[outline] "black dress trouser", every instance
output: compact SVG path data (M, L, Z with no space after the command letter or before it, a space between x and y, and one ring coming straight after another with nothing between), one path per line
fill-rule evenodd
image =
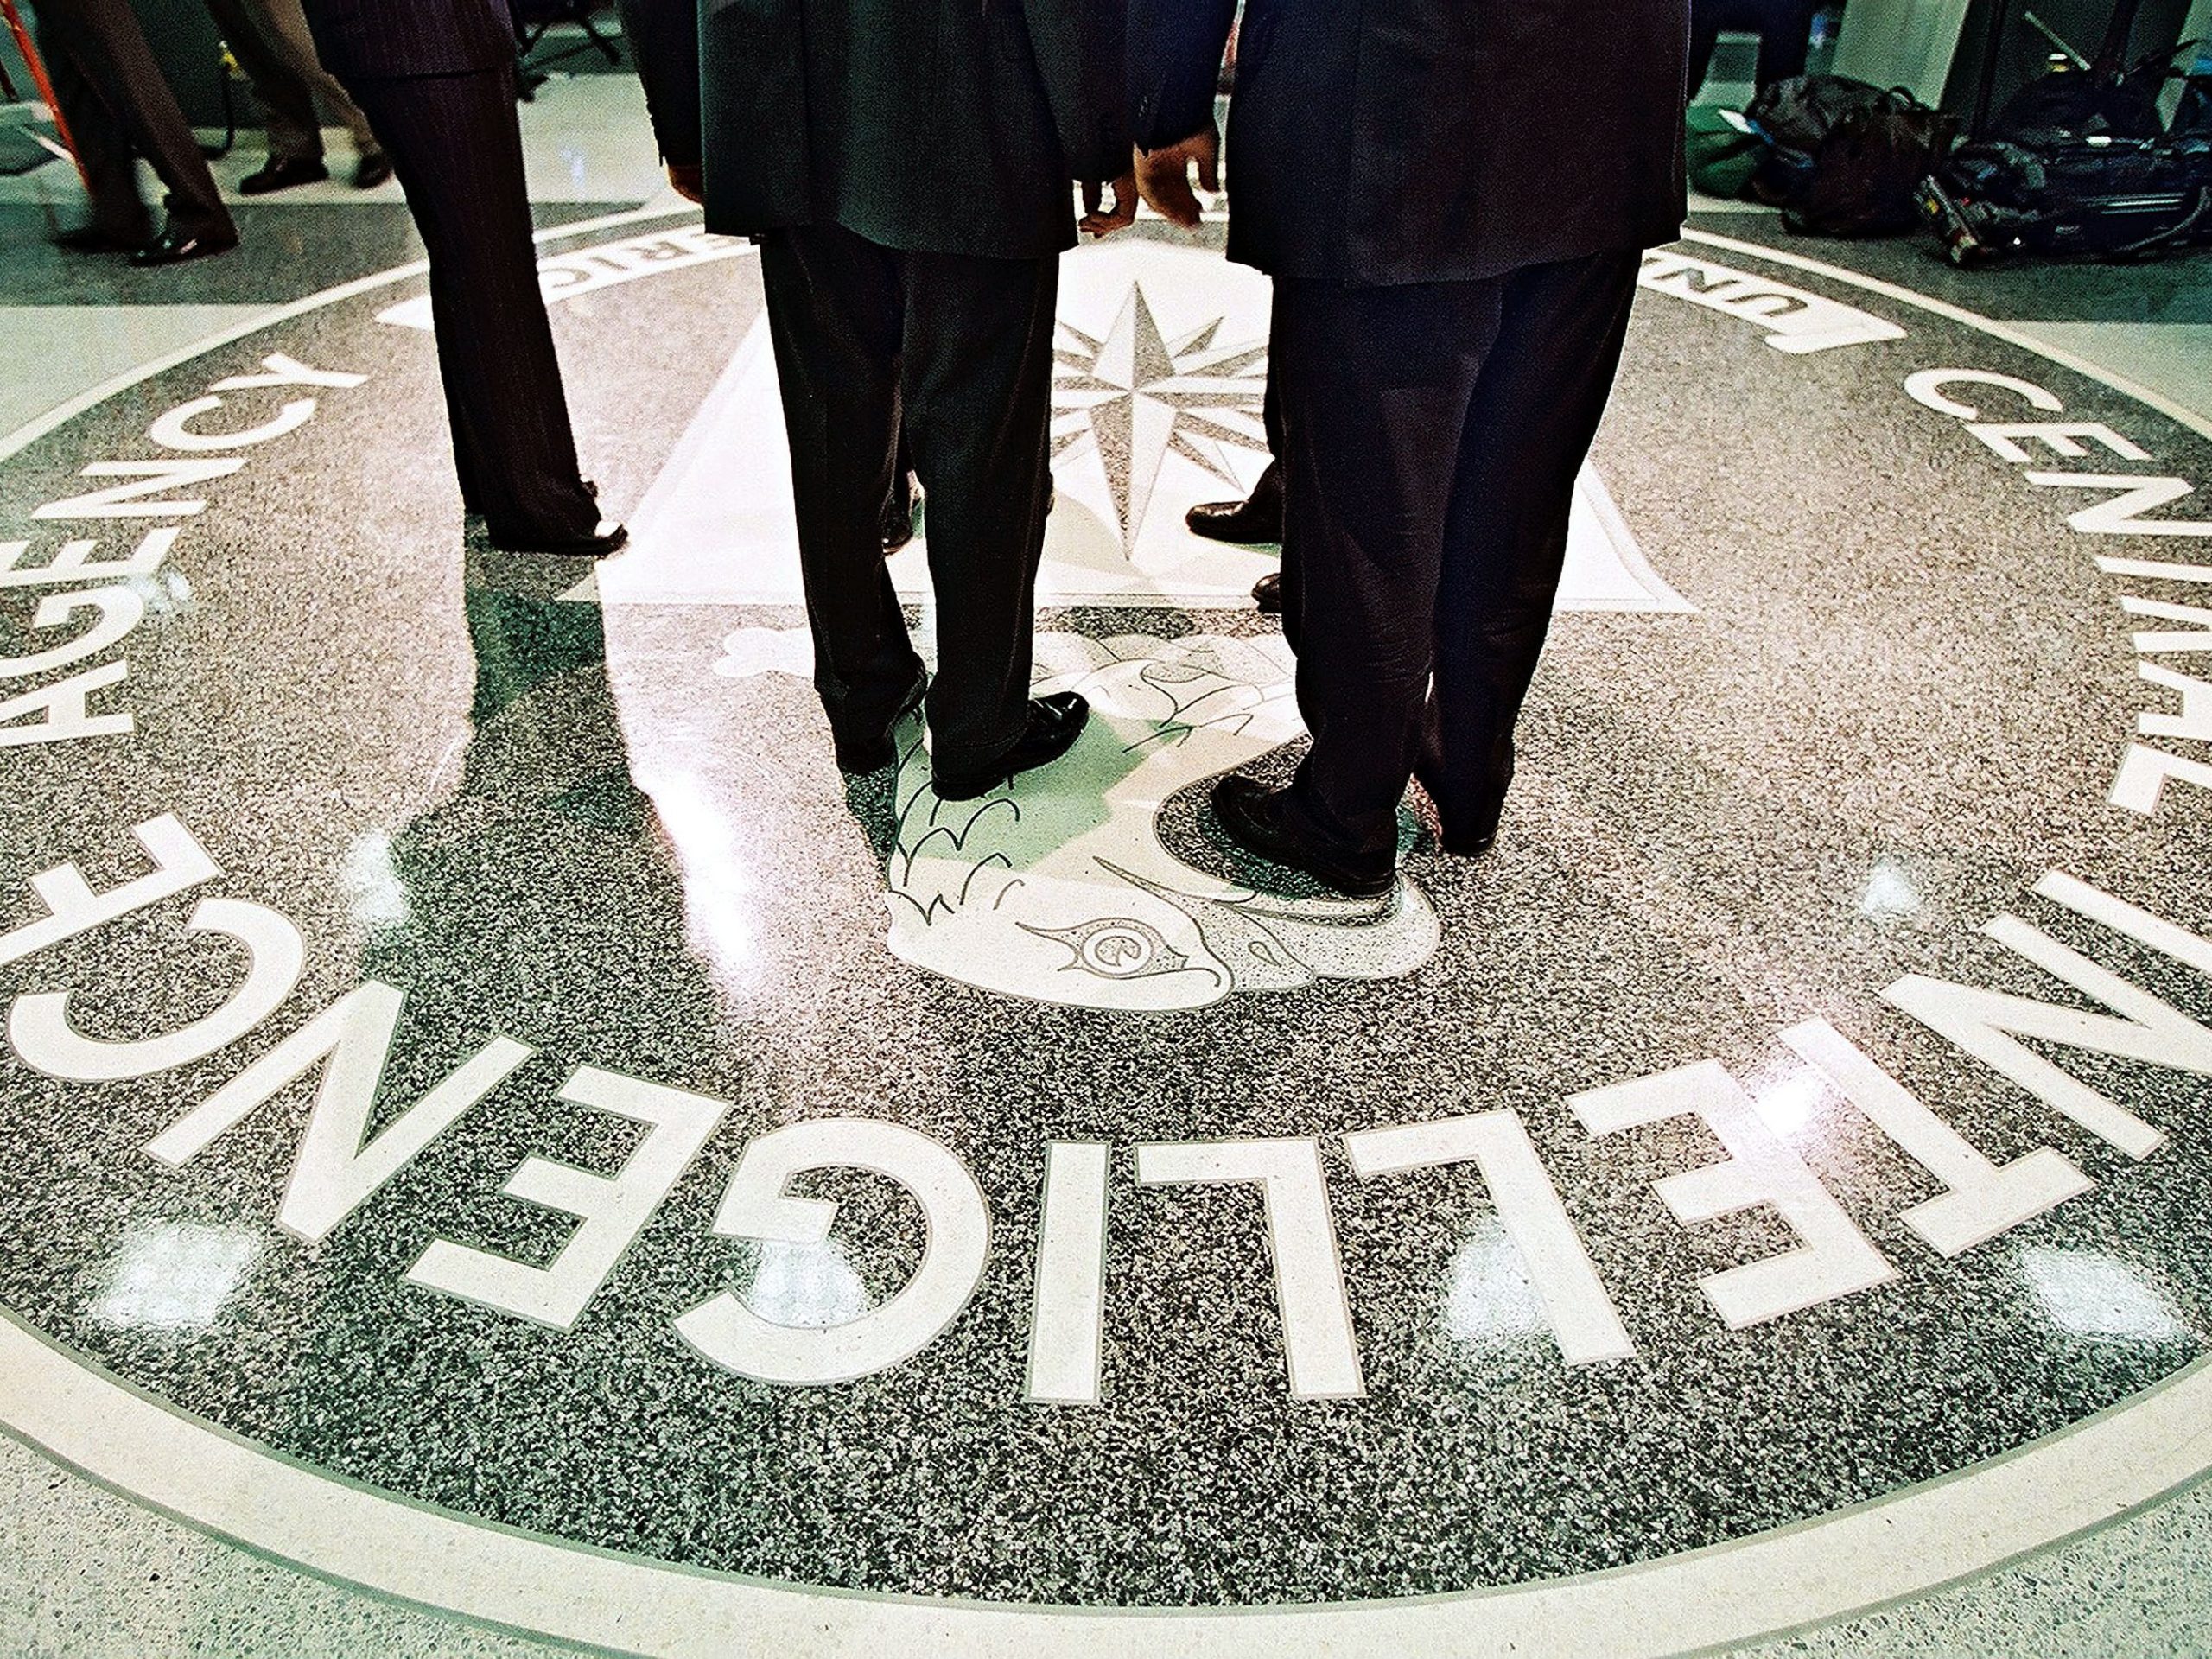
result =
M926 707L936 767L968 772L993 763L1023 734L1030 688L1035 585L1050 499L1048 440L1058 258L1000 259L890 250L834 225L779 230L760 239L767 309L791 448L803 575L815 647L817 686L835 730L861 741L883 730L922 669L882 554L881 515L903 439L926 498L927 550L935 595L938 663Z
M1270 488L1281 489L1281 457L1284 452L1281 399L1271 372L1263 397L1262 414L1269 460L1261 479L1255 481L1252 494L1257 495Z
M89 182L94 227L118 244L150 240L151 227L138 188L135 156L141 154L152 164L166 191L170 228L183 237L228 233L232 222L204 157L128 0L45 0L35 9L39 44Z
M1288 279L1276 283L1270 371L1281 404L1287 486L1284 568L1287 632L1298 654L1297 696L1313 743L1290 789L1292 825L1317 844L1357 863L1387 861L1396 843L1396 807L1417 770L1452 838L1472 840L1494 830L1513 769L1513 729L1544 644L1565 556L1574 484L1608 399L1624 343L1641 256L1631 251L1525 268L1494 280L1385 287Z
M592 534L601 515L581 476L562 377L538 280L512 64L455 74L347 79L345 85L382 140L429 255L430 295L439 360L463 501L486 518L495 542L523 543L582 539Z

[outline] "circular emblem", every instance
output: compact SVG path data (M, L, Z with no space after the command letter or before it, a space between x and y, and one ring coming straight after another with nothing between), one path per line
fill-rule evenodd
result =
M1058 495L1039 585L1039 683L1084 692L1099 714L1067 760L972 803L937 799L918 722L882 773L841 778L814 694L777 389L750 247L643 211L549 236L543 270L585 455L635 539L605 566L504 556L461 538L420 276L399 272L318 296L36 424L0 448L0 749L5 749L0 1417L141 1496L334 1573L575 1640L682 1652L740 1617L981 1650L1068 1639L1137 1644L1264 1645L1287 1605L1328 1638L1454 1646L1529 1637L1566 1608L1638 1647L1721 1641L1903 1592L2030 1547L2196 1471L2174 1427L2200 1414L2212 1260L2196 1239L2212 1163L2193 1128L2212 1101L2212 443L2192 418L1969 315L1778 251L1702 235L1651 256L1613 411L1578 490L1565 585L1498 847L1479 862L1444 856L1409 806L1398 888L1375 904L1268 887L1209 826L1205 785L1224 771L1295 764L1295 658L1245 596L1274 555L1192 537L1185 512L1246 491L1265 464L1266 282L1162 231L1081 250L1065 264L1052 436ZM932 626L927 507L890 569L925 642ZM406 1535L468 1571L432 1573L378 1546ZM1746 1611L1730 1560L1781 1586Z

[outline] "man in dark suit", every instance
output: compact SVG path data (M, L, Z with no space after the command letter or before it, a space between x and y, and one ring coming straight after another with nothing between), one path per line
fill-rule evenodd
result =
M309 0L309 18L322 62L353 96L385 144L429 255L434 326L461 491L467 509L482 516L493 544L512 551L601 556L617 550L626 537L622 526L601 519L590 486L581 478L561 374L538 283L516 99L516 38L503 0Z
M625 24L643 73L659 144L679 188L704 200L709 230L756 237L792 456L801 558L816 654L816 678L843 768L865 772L890 763L897 723L926 698L935 787L946 798L969 798L1066 752L1089 711L1075 694L1030 699L1033 593L1051 488L1047 446L1058 257L1077 238L1072 181L1086 183L1096 233L1126 224L1136 204L1126 181L1111 215L1096 211L1103 183L1128 175L1121 0L750 0L701 12L698 0L626 0ZM883 559L884 521L901 429L927 501L929 555L937 603L938 674L927 683Z
M1285 625L1299 656L1298 696L1313 744L1292 784L1279 791L1231 776L1213 794L1221 826L1240 845L1357 897L1387 894L1395 880L1396 808L1416 774L1437 808L1446 849L1473 855L1491 844L1513 769L1513 728L1545 637L1565 552L1573 488L1605 404L1622 346L1642 249L1675 236L1686 206L1681 149L1688 0L1370 0L1356 9L1288 0L1251 0L1243 25L1230 137L1234 172L1229 254L1275 276L1271 362L1283 430ZM1131 0L1129 55L1133 118L1145 198L1169 218L1196 223L1187 169L1215 170L1212 89L1236 0Z
M39 43L87 181L93 211L90 223L58 237L60 246L81 252L130 251L135 265L167 265L226 252L238 246L238 234L204 157L127 0L43 0L35 11ZM152 166L166 190L166 224L156 236L139 190L136 161L142 154Z
M372 189L391 177L391 167L366 118L320 61L301 0L205 0L233 58L242 68L264 112L267 162L238 182L240 194L260 196L328 177L321 123L324 107L348 130L356 152L355 187Z

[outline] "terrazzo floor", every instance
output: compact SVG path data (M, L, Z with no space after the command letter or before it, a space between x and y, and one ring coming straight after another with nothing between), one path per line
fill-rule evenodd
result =
M247 250L160 283L34 251L67 192L40 174L0 189L9 360L54 365L12 408L0 531L49 537L174 409L223 393L293 424L169 485L177 548L127 586L129 742L24 747L0 810L6 889L73 858L100 889L147 867L130 835L170 812L220 868L185 944L180 892L4 970L15 1004L0 1267L18 1432L131 1492L124 1498L17 1444L0 1451L0 1642L24 1653L523 1653L543 1645L394 1599L533 1624L488 1567L377 1570L236 1494L287 1469L499 1539L685 1568L674 1597L759 1581L831 1589L771 1628L709 1630L697 1650L858 1651L918 1607L912 1639L951 1649L1005 1606L1173 1611L1181 1622L1007 1626L1005 1651L1183 1640L1232 1651L1680 1650L1845 1653L2186 1652L2212 1648L2198 1573L2209 1513L2167 1440L2127 1452L2152 1507L2118 1519L2102 1486L1988 1502L1987 1536L1808 1589L1760 1552L1907 1498L1977 1509L2008 1464L2153 1421L2141 1402L2183 1398L2212 1329L2206 1153L2206 777L2136 759L2212 738L2161 626L2188 638L2191 541L2130 528L2114 480L2212 477L2202 368L2212 261L1961 279L1916 248L1801 244L1754 215L1715 213L1650 266L1498 855L1446 860L1409 813L1401 889L1379 908L1270 891L1207 830L1205 780L1295 757L1287 653L1242 596L1266 554L1220 555L1173 532L1183 506L1247 484L1259 465L1251 348L1265 294L1157 223L1068 261L1062 360L1149 413L1122 429L1071 397L1039 617L1041 677L1087 690L1104 716L1065 766L959 813L927 793L925 758L841 785L808 690L749 250L703 238L658 186L626 79L556 79L527 115L554 310L587 462L639 544L596 574L464 543L413 282L299 303L415 257L398 207L342 191L241 209ZM350 996L347 1030L395 1031L386 1095L305 1175L306 1090L232 1080L321 1007ZM1676 1560L1707 1563L1677 1606L1656 1589L1616 1628L1544 1611L1543 1586L1659 1585ZM199 1434L207 1480L114 1460L144 1408ZM652 1608L600 1600L550 1634L658 1652ZM451 1127L368 1176L376 1146L450 1073ZM24 1379L90 1359L115 1416L30 1402ZM213 1041L242 962L275 1023ZM925 527L893 578L928 641ZM1325 1604L1343 1624L1199 1611ZM184 1027L209 1043L134 1057L131 1034ZM838 1208L827 1238L779 1192ZM1183 448L1195 407L1231 411Z

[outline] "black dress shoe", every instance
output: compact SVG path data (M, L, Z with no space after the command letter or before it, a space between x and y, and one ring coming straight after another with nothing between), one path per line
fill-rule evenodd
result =
M927 673L919 673L899 704L895 713L882 729L853 740L832 732L837 765L842 772L855 774L871 773L890 766L899 758L895 739L898 728L923 705L928 685Z
M1281 574L1276 571L1262 577L1254 586L1252 595L1261 613L1264 614L1279 615L1283 614L1284 606Z
M1503 810L1503 797L1477 811L1465 823L1447 823L1440 791L1431 780L1433 774L1427 762L1416 766L1415 779L1436 810L1440 829L1439 843L1446 853L1458 857L1478 858L1489 852L1496 842Z
M1220 779L1212 791L1211 802L1221 827L1237 845L1271 861L1298 871L1346 895L1363 899L1386 897L1396 885L1395 864L1387 859L1374 868L1354 866L1302 841L1284 821L1282 811L1284 791L1233 773Z
M193 232L170 228L130 256L131 265L141 268L162 267L223 254L238 248L239 238L235 229Z
M559 556L570 556L599 559L612 555L626 544L630 536L625 524L601 519L592 533L582 537L542 537L525 534L511 536L493 530L490 538L495 547L505 552Z
M932 786L940 799L958 801L979 798L1024 772L1045 766L1065 753L1074 744L1087 722L1090 711L1087 700L1075 692L1062 692L1029 702L1026 730L1014 744L995 761L980 769L963 772L934 768Z
M1493 848L1497 836L1497 820L1493 817L1488 827L1456 834L1450 828L1440 828L1437 843L1444 852L1453 856L1471 859L1482 857ZM1439 821L1441 827L1441 814L1440 809Z
M1248 499L1240 502L1216 502L1194 506L1186 515L1186 524L1192 532L1210 539L1235 543L1280 543L1283 533L1283 490L1280 466L1271 462Z
M388 156L380 150L362 155L358 160L353 182L354 188L364 190L373 189L388 181L393 175L393 167Z
M241 179L237 188L241 195L256 196L327 180L330 175L322 161L296 158L270 158L259 170Z

